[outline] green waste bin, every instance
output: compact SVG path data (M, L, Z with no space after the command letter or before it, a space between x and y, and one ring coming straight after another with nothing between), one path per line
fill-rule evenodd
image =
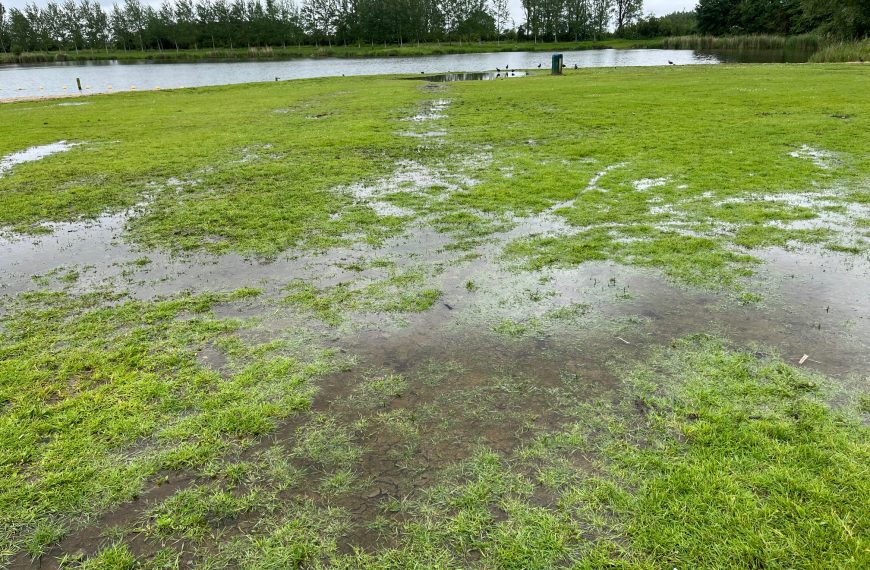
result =
M551 75L561 75L563 66L563 54L552 54Z

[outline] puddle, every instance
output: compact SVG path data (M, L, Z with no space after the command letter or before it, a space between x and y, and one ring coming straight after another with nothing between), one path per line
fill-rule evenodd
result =
M643 191L662 186L666 185L671 179L667 177L661 177L663 178L649 179L641 179L633 182L634 188L639 191Z
M815 148L808 145L803 145L797 150L789 153L789 156L800 159L812 161L814 165L821 169L829 170L839 166L842 162L838 154L833 152Z
M411 217L415 215L414 211L407 208L403 208L386 202L376 201L370 201L367 205L373 209L378 216Z
M426 107L422 112L402 119L404 121L411 121L418 122L436 120L446 118L444 111L450 106L450 100L444 99L439 99L427 102Z
M625 163L616 163L605 167L601 170L595 173L589 181L584 189L574 198L557 203L546 210L544 214L554 214L557 210L574 207L581 193L596 191L607 192L598 186L599 182L612 171L625 166Z
M527 75L525 71L505 70L498 71L476 72L462 72L431 75L420 77L415 77L412 79L421 79L435 83L463 81L482 81L518 77L523 77Z
M401 133L401 136L416 138L441 138L447 136L447 131L443 130L434 130L436 131L413 132L405 132Z
M460 162L459 173L453 173L444 168L433 168L414 161L402 161L398 163L394 172L388 176L371 181L362 182L336 189L340 192L349 192L358 204L365 204L373 209L380 215L408 216L415 214L412 210L396 206L381 199L396 193L423 194L428 198L441 201L447 200L452 193L474 185L478 181L463 172L483 167L492 160L486 153L467 157ZM418 134L414 136L425 136Z
M55 143L31 147L24 150L10 154L0 159L0 178L17 165L29 162L37 161L57 153L68 151L81 143L70 143L63 140Z

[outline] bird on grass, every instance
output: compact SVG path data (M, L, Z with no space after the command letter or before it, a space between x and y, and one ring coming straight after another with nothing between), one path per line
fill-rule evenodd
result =
M575 62L574 67L575 70L579 69L577 64Z

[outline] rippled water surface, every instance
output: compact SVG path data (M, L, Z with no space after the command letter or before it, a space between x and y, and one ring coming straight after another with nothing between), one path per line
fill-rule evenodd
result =
M505 52L430 56L350 59L345 58L307 59L284 61L237 61L182 63L162 63L148 62L130 63L106 62L52 63L0 66L0 99L72 94L77 93L76 78L80 78L84 93L101 93L118 91L147 90L295 79L349 75L418 74L437 74L451 72L472 72L502 69L549 69L551 56L550 52ZM567 67L603 67L668 65L669 61L677 65L720 63L720 56L697 53L691 50L593 50L564 52L564 62Z

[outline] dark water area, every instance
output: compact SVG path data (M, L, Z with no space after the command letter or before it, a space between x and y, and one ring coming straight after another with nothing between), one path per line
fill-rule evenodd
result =
M717 59L720 63L807 63L812 56L814 51L805 49L787 49L745 49L723 50L695 50L697 54L708 57Z

